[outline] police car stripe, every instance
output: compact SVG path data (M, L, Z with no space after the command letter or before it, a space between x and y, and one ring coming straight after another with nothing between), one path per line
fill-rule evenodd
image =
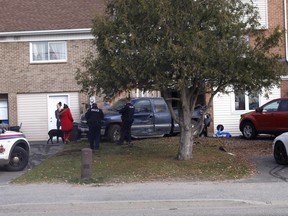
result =
M13 139L19 138L23 138L25 136L21 135L1 135L0 138L0 140Z

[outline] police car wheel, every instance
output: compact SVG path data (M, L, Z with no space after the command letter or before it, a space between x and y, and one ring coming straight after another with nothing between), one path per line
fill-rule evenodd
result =
M110 142L115 142L119 141L120 137L120 132L121 128L120 125L111 125L108 130L108 132L107 137Z
M11 154L9 163L5 166L6 170L11 171L20 171L24 169L27 165L29 160L29 156L26 150L21 147L17 146L13 149L13 150Z

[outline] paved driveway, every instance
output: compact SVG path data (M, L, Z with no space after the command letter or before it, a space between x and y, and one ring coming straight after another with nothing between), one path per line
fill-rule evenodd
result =
M46 141L34 141L30 142L31 149L31 153L29 163L26 169L26 170L19 172L7 172L2 168L0 166L0 184L7 184L12 180L17 177L23 174L27 169L31 169L35 166L39 164L44 160L55 154L62 149L63 149L64 145L65 144L46 144Z
M281 181L288 182L288 166L280 165L278 165L275 161L273 157L273 155L269 156L259 156L252 158L257 168L257 174L252 178L245 181L252 182L277 182Z

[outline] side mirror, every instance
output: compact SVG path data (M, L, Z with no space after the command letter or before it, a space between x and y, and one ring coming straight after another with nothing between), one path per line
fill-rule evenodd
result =
M263 110L264 109L260 107L256 107L258 108L255 108L255 110L257 113L261 113Z

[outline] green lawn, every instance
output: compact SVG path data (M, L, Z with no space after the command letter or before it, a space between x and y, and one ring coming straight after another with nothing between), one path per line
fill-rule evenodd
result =
M249 163L245 160L236 156L232 156L223 151L219 151L219 142L214 142L210 144L206 142L200 143L206 138L199 138L193 148L193 159L190 161L180 161L176 160L179 137L164 137L166 138L135 140L133 148L129 148L125 145L121 146L106 142L101 143L101 149L92 155L92 176L88 179L81 179L81 149L88 147L88 141L81 141L70 144L66 144L63 151L43 162L14 181L16 183L49 182L88 183L109 183L132 182L159 181L172 181L179 180L184 181L207 180L215 180L236 179L248 176L252 173L252 169Z

